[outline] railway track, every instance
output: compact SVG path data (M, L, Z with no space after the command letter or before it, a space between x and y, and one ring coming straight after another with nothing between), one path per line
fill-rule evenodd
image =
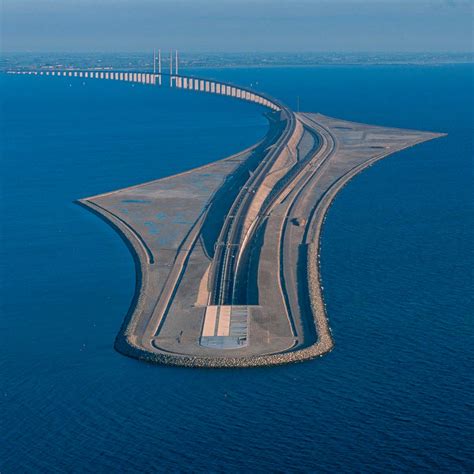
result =
M295 129L296 123L296 118L293 112L287 108L282 108L282 113L286 115L286 125L281 136L275 144L267 153L255 171L249 178L238 194L224 222L216 247L213 264L215 269L212 273L214 277L211 287L211 304L219 305L234 304L234 297L235 277L238 270L238 256L243 250L241 246L243 225L254 195L274 163L286 147ZM251 239L247 239L245 246L250 244Z

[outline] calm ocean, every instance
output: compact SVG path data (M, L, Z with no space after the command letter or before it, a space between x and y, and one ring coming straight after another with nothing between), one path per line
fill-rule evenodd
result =
M113 343L134 291L134 268L131 256L116 232L72 201L79 198L158 178L222 158L257 141L267 130L261 108L224 98L114 82L2 76L1 173L0 464L0 473L37 472L473 472L473 259L473 65L437 66L375 66L205 70L198 73L267 91L295 108L299 95L300 109L373 124L445 132L450 135L394 155L363 172L341 191L329 212L323 233L321 261L325 297L336 346L331 354L315 361L267 369L223 370L182 369L148 365L115 353Z

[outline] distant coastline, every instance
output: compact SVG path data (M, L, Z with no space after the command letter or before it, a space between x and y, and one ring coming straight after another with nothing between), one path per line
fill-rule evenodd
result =
M326 66L371 66L375 65L386 66L432 66L452 64L474 64L474 52L456 53L335 53L182 53L180 57L181 68L190 69L270 68L285 67L289 68ZM99 70L117 69L124 70L150 70L152 66L152 56L151 52L111 53L104 52L86 53L32 53L9 52L4 54L0 64L0 70L27 68L93 68Z

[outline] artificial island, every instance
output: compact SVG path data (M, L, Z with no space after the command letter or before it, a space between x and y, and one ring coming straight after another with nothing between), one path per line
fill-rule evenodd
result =
M269 126L266 136L257 144L230 157L177 175L83 199L78 202L105 220L119 232L134 256L136 271L135 295L115 342L116 349L123 354L145 361L186 367L243 367L275 365L315 358L332 350L334 344L325 308L320 280L319 251L321 228L327 211L336 194L352 177L377 161L395 152L438 137L443 134L375 126L351 122L314 113L297 113L270 96L229 83L179 74L177 60L166 75L160 68L151 72L66 70L9 71L17 74L125 81L154 86L166 86L203 93L223 95L257 104L266 109Z

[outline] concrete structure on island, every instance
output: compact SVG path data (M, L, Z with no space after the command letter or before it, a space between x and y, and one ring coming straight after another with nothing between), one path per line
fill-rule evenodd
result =
M258 104L266 108L270 126L264 139L250 148L217 162L170 177L83 199L79 202L111 224L122 236L134 256L137 277L135 295L115 344L118 351L141 360L178 366L199 367L242 367L274 365L314 358L331 351L333 342L320 284L319 245L322 224L328 208L338 191L355 175L382 158L408 147L442 136L442 134L375 126L351 122L312 113L295 113L278 101L266 95L227 83L171 73L168 86L205 93L224 95ZM158 73L103 71L21 71L25 74L139 82L146 85L165 85L160 65Z

